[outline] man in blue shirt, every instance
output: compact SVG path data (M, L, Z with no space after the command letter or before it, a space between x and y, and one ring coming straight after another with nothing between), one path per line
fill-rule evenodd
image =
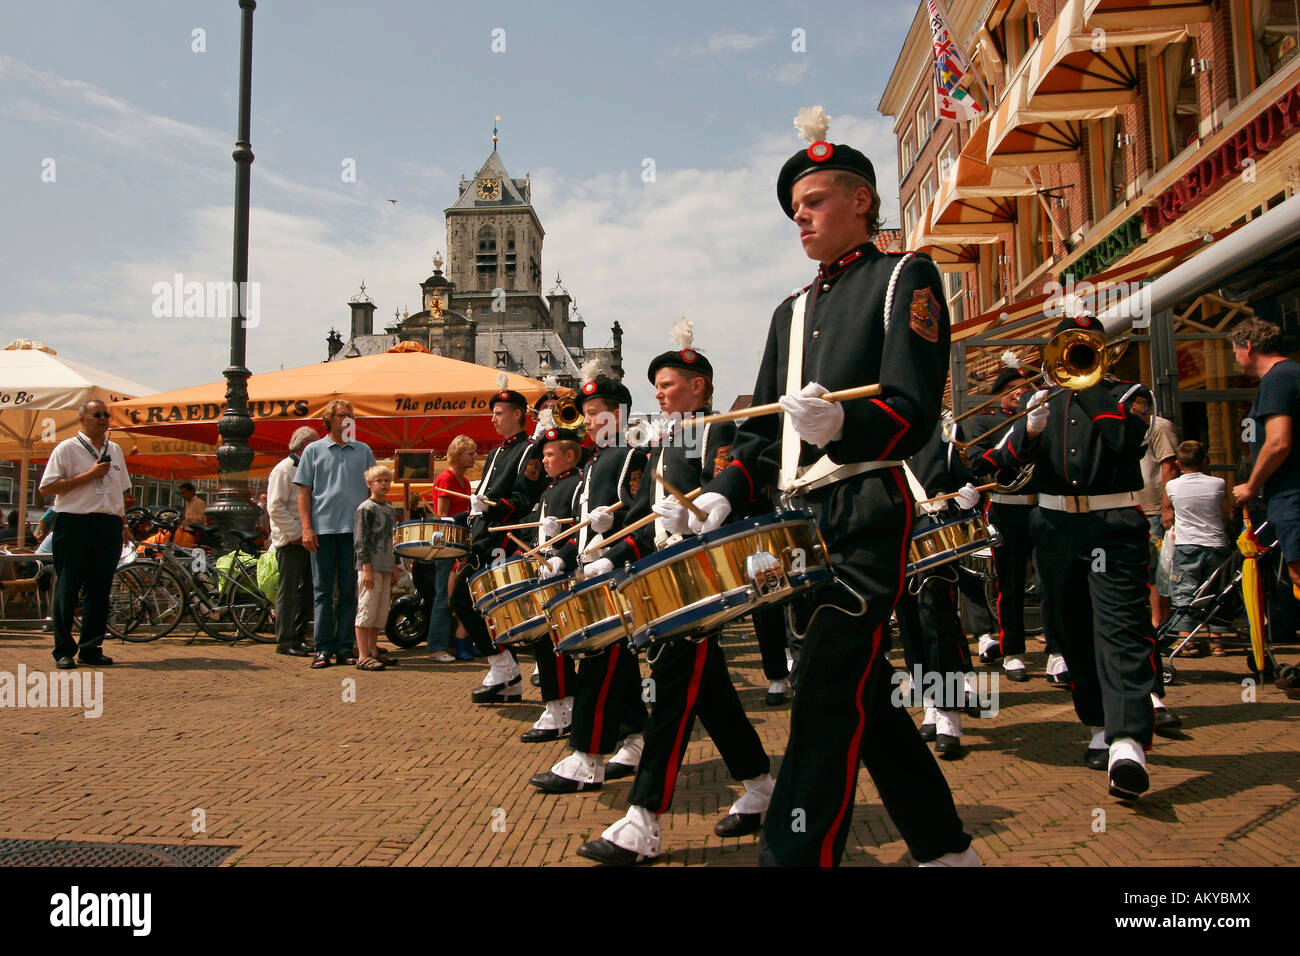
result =
M357 608L356 577L353 562L353 531L356 508L369 494L364 476L366 470L377 463L371 450L365 443L355 440L355 423L352 403L339 398L328 402L321 416L330 433L326 438L313 442L304 449L293 482L299 487L298 508L303 530L302 545L311 555L315 615L314 636L316 654L311 665L314 669L330 666L332 655L338 664L355 663L350 652Z

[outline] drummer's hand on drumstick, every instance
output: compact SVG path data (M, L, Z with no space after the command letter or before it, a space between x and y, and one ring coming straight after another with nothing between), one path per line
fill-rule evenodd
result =
M541 579L544 579L560 575L565 572L565 565L563 559L557 556L554 556L547 559L546 563L539 569L539 575Z
M690 533L690 515L685 505L675 500L666 498L656 503L650 509L662 519L664 530L669 534L685 535Z
M547 515L539 524L541 535L543 540L548 540L560 534L561 530L561 524L555 517Z
M979 505L981 498L981 492L968 482L963 487L956 492L953 500L959 509L964 510L971 510L975 508Z
M604 506L591 510L588 516L589 525L597 534L602 534L607 531L612 527L614 521L614 517Z
M476 493L469 495L470 507L470 514L476 516L481 515L486 513L491 503L490 500L483 495Z
M584 570L584 576L588 578L596 577L610 572L614 570L613 562L607 558L600 558L585 565Z
M694 502L697 508L706 515L703 521L693 514L688 518L691 531L698 534L705 533L720 528L732 511L729 499L722 495L714 492L707 492L700 495Z
M1028 405L1030 409L1026 416L1026 430L1029 437L1034 438L1041 434L1047 425L1049 413L1047 402L1051 395L1049 390L1043 389L1034 393Z
M777 402L786 414L801 439L820 448L839 438L843 428L844 411L839 403L825 401L821 396L828 394L828 389L815 382L805 385L796 395L782 395Z

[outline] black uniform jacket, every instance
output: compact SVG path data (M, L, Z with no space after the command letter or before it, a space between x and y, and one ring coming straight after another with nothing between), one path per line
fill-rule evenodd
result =
M936 427L926 444L906 461L913 475L924 488L928 496L932 497L954 492L968 482L972 482L974 477L970 469L962 462L955 446L944 440L942 427ZM961 438L960 425L954 437Z
M900 270L887 323L884 311L887 288L902 255L880 253L873 244L865 244L828 266L819 267L817 279L809 288L805 309L802 383L817 382L832 391L876 383L882 386L881 396L842 402L845 416L841 437L823 449L801 442L800 463L806 466L825 454L839 464L907 458L926 442L938 421L947 372L950 337L948 313L937 266L925 255L915 255ZM783 415L769 415L748 419L739 427L732 453L734 461L707 489L725 494L735 507L757 498L763 487L778 481ZM795 297L782 301L773 315L754 391L754 405L770 403L786 392L789 336Z
M984 457L1000 468L1017 468L1029 461L1035 462L1034 481L1038 492L1057 495L1095 495L1142 490L1143 478L1140 467L1153 408L1152 393L1141 383L1105 379L1096 386L1077 392L1062 388L1048 400L1049 418L1042 434L1032 440L1027 434L1025 417L1015 423L1009 435Z
M583 473L577 468L573 468L552 479L539 498L537 511L538 521L543 516L558 518L572 518L577 515L579 507L579 493ZM544 540L540 527L534 536L536 545Z
M1019 398L1017 409L1007 412L999 406L973 417L970 426L970 434L977 437L991 431L989 435L967 449L967 459L972 470L981 478L995 479L1004 485L1010 485L1019 475L1019 468L1005 469L992 454L994 448L1009 434L1016 422L1008 421L1020 410L1025 408L1033 392L1027 392ZM1016 494L1032 494L1036 489L1031 478Z
M485 488L480 481L479 493L498 503L471 520L471 553L486 561L491 559L493 550L509 542L504 533L491 533L487 530L494 525L520 522L533 506L549 480L542 467L540 446L530 441L522 430L490 453L485 464L483 473L490 476Z
M736 431L734 422L721 422L699 428L691 425L689 416L648 449L644 473L624 523L629 524L651 513L657 483L652 475L662 458L662 474L678 491L688 493L705 484L731 461L733 443ZM615 541L605 555L617 566L644 557L654 550L655 522ZM709 410L698 410L695 415L709 415Z
M643 449L626 444L607 448L595 447L582 471L582 482L576 494L575 516L579 515L583 489L587 489L587 512L622 501L623 507L613 514L614 524L602 537L608 541L617 540L619 529L627 524L628 509L637 495L646 465L647 455ZM575 534L556 546L556 554L564 560L567 571L572 571L577 563L579 534ZM586 536L589 543L595 532L589 531Z

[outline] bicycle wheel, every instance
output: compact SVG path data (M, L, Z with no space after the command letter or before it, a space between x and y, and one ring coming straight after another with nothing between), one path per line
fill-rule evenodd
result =
M229 599L229 577L222 571L209 564L193 570L195 590L191 600L190 611L202 631L214 639L229 642L237 641L242 637L233 615L227 606Z
M255 571L249 565L236 561L230 579L224 583L229 590L227 605L228 616L232 619L241 635L259 643L276 643L276 638L270 620L271 603L265 596L257 583Z
M115 571L110 588L108 627L113 636L132 642L145 642L157 639L171 632L184 615L186 607L183 586L171 570L157 562L137 561Z

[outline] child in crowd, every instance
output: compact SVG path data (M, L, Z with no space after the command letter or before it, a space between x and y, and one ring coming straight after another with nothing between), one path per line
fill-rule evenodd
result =
M358 608L355 623L358 652L356 668L369 671L384 670L385 666L378 653L378 630L385 625L391 602L391 588L395 564L393 548L396 513L386 499L394 476L386 466L376 465L365 471L365 479L371 495L357 507L354 529L355 560L358 573Z
M1185 441L1177 447L1177 462L1181 475L1165 484L1165 491L1172 506L1174 518L1174 553L1171 577L1173 625L1181 636L1188 636L1198 621L1189 609L1197 590L1231 555L1224 525L1223 508L1226 486L1224 479L1212 476L1205 471L1210 460L1205 446L1197 441ZM1210 619L1207 630L1216 638L1233 633L1230 620ZM1202 642L1195 642L1186 648L1190 656L1199 656L1205 651ZM1214 655L1221 656L1225 651L1216 639L1211 650Z

